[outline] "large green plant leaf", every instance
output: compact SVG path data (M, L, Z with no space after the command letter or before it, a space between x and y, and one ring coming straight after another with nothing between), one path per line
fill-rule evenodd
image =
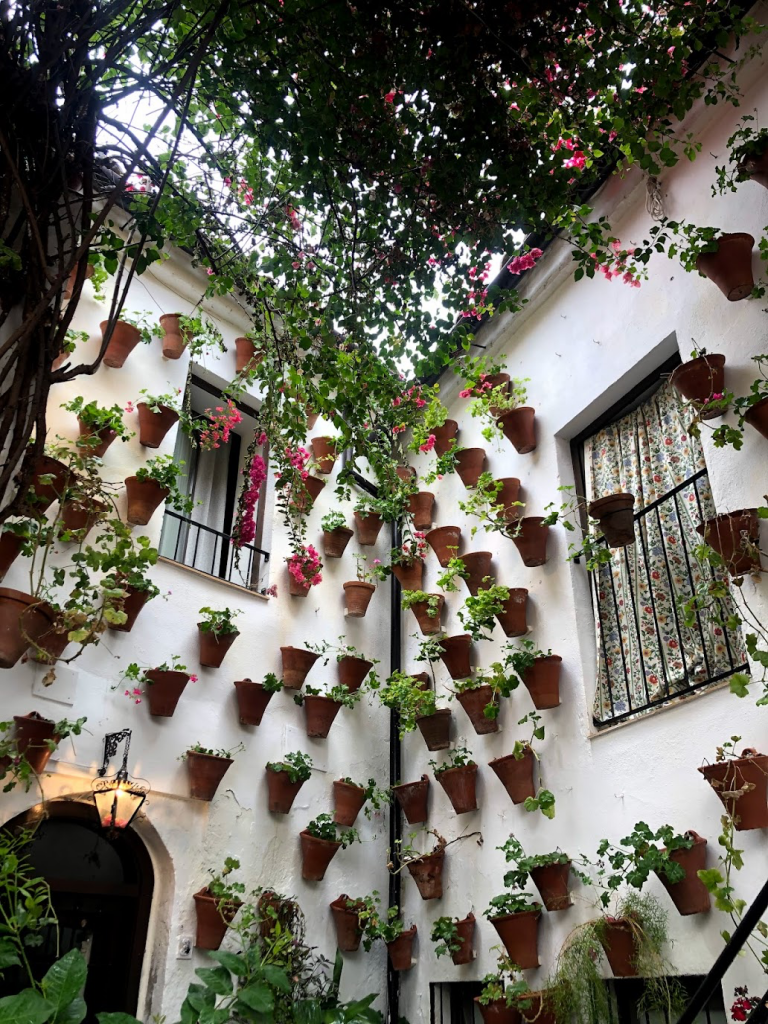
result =
M50 1019L54 1011L54 1007L36 991L32 989L25 989L20 993L0 999L0 1024L43 1024Z
M137 1018L127 1013L121 1012L102 1012L95 1015L99 1024L140 1024Z
M51 966L41 982L44 996L55 1007L52 1019L53 1024L80 1024L86 1014L85 1004L80 994L85 984L87 973L86 961L78 949L73 949Z

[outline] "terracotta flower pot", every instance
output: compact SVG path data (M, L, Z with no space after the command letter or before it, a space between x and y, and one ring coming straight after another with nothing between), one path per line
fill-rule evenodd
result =
M23 538L11 531L5 531L0 536L0 579L4 578L13 563L18 556L24 543Z
M109 427L104 427L96 432L78 417L79 434L81 438L98 439L95 444L92 439L87 448L87 454L92 456L102 458L117 436L117 432Z
M190 678L186 672L149 670L145 674L151 682L147 684L145 692L147 699L150 714L156 717L169 717L173 716L177 704Z
M421 672L419 673L409 673L410 676L419 687L421 690L428 690L432 688L432 679L429 672Z
M90 499L86 502L71 500L65 501L61 507L60 524L58 533L59 539L63 540L63 533L68 532L74 533L83 540L91 530L108 511L108 505Z
M363 930L359 918L359 910L349 906L350 900L347 894L343 894L330 904L336 932L338 949L344 952L353 952L359 948ZM361 903L355 906L362 907Z
M174 409L161 404L157 413L152 411L146 403L141 402L137 404L139 422L139 440L142 446L153 449L158 449L169 431L179 420L179 415Z
M221 633L217 636L212 630L204 631L198 622L199 658L201 666L216 668L220 667L226 654L240 634L238 630L228 633Z
M763 437L768 438L768 396L760 400L753 405L745 412L744 417L745 421L759 432Z
M342 706L342 704L327 697L316 695L305 695L304 700L305 720L307 736L317 738L327 738L334 720Z
M535 410L531 407L520 407L504 413L499 417L497 421L505 436L513 445L519 454L526 454L535 450L536 446L535 417Z
M460 767L450 768L436 775L437 781L441 784L449 799L457 815L477 810L476 788L477 772L477 764L468 764Z
M464 965L472 962L474 958L473 945L476 921L474 914L470 913L465 919L456 922L457 938L461 948L455 952L451 953L451 957L454 965Z
M383 523L383 521L378 513L370 512L364 516L355 510L354 517L357 533L358 543L362 546L373 546L376 542Z
M456 438L459 429L458 422L454 420L447 419L445 423L440 427L433 428L431 432L435 438L435 444L434 449L438 456L442 456L450 449L452 441Z
M498 719L486 717L483 710L493 702L494 694L490 685L482 685L476 688L457 693L457 699L470 719L475 732L479 735L494 733L498 731Z
M353 530L346 527L340 527L330 531L324 531L322 540L323 546L323 551L326 557L333 558L341 558L349 542L353 535Z
M693 840L694 845L689 849L677 849L670 852L670 859L685 870L685 878L678 882L670 883L663 872L657 875L671 898L681 916L688 916L710 911L710 895L705 885L699 878L697 872L706 868L706 854L707 840L692 830L685 834Z
M15 726L14 739L18 755L24 755L34 771L39 774L45 769L52 752L46 741L53 741L57 746L59 741L55 733L55 722L40 716L36 711L22 716L13 715Z
M287 771L280 771L267 767L266 771L268 792L268 810L273 813L288 814L299 791L304 784L304 780L292 782Z
M232 758L211 755L188 750L186 758L190 785L190 793L191 797L205 801L211 802L225 773L233 762Z
M280 648L282 659L282 679L284 687L288 689L301 689L311 668L320 656L318 653L290 646Z
M421 631L425 635L430 635L438 633L442 631L441 617L445 599L443 595L429 595L437 598L437 613L433 615L429 615L429 601L420 601L410 605L410 609L415 615Z
M532 1004L526 1009L521 1009L521 1015L524 1021L537 1024L556 1024L556 1019L553 1007L549 1005L546 992L526 992L520 998L520 1002L524 1001Z
M471 665L472 639L469 633L451 637L447 637L439 642L442 649L441 658L452 679L464 679L470 677L472 672Z
M483 583L484 579L491 576L492 552L472 552L461 556L469 575L464 581L471 595L475 597L480 589L487 589L493 583Z
M559 682L562 659L559 655L549 655L535 659L533 664L523 671L523 682L529 692L534 705L537 710L550 709L560 706Z
M336 445L336 439L329 436L311 438L312 455L317 465L318 471L326 475L331 473L337 456Z
M351 692L355 692L359 689L368 673L373 667L373 663L362 658L351 656L346 656L337 661L337 673L339 683L344 686Z
M484 469L486 458L486 450L479 448L471 448L460 451L456 458L456 471L467 489L475 488Z
M29 490L25 502L25 509L31 511L35 514L43 514L55 500L63 497L69 484L72 473L65 464L48 456L44 455L36 459Z
M458 555L461 543L461 528L457 526L445 526L433 529L427 533L425 539L433 551L442 567L446 567L451 558Z
M509 588L509 598L503 602L503 611L496 616L497 620L501 626L505 636L510 637L523 636L527 631L527 610L528 590L524 588Z
M366 801L365 790L361 787L352 785L341 780L335 780L333 784L334 807L335 813L334 820L337 824L348 827L352 826Z
M371 599L376 588L374 584L358 581L350 581L343 584L347 609L346 614L351 617L364 617Z
M335 855L341 847L342 843L321 839L311 835L308 831L304 830L300 834L300 838L302 857L302 876L303 880L319 881L323 879L328 866Z
M520 1024L522 1018L520 1013L514 1006L508 1007L505 998L494 1000L489 1003L484 1005L479 1002L479 997L474 997L474 1001L485 1024Z
M762 185L763 187L768 188L768 148L759 155L747 157L739 166L739 171L747 175L754 181Z
M309 405L306 406L307 424L307 431L312 430L315 426L319 417L319 413L314 411Z
M435 499L434 494L429 492L419 492L409 496L408 509L414 520L414 526L417 531L427 531L431 529L432 523L433 508Z
M160 316L159 321L164 333L162 341L162 353L166 358L176 360L180 358L190 340L189 331L180 327L180 314L174 314L164 314Z
M427 775L423 774L419 781L393 786L392 791L409 824L419 824L427 821L428 813L428 797L430 782Z
M264 358L264 354L263 350L257 349L255 343L250 339L243 336L235 338L236 360L236 374L239 374L246 370L251 370L260 364Z
M400 480L406 483L411 483L417 478L417 472L415 467L409 466L396 466L396 473Z
M753 748L745 748L741 757L703 766L697 769L710 784L731 816L735 818L735 828L739 831L768 827L768 803L767 799L768 765L768 756L759 753Z
M304 598L308 596L312 585L308 582L305 583L295 579L293 575L289 574L289 594L293 597L300 597Z
M310 474L306 478L302 483L295 495L292 492L291 501L294 507L300 511L311 511L315 501L326 485L325 481Z
M507 521L511 521L519 517L520 510L520 506L516 504L519 500L520 488L520 480L517 478L499 478L494 482L503 484L497 495L495 501L496 505L503 506L502 510L497 513L497 518L503 518Z
M729 301L737 301L749 297L754 287L754 280L752 272L752 252L755 240L751 234L740 232L738 233L724 233L717 239L718 245L716 251L701 253L696 260L696 268L703 275L713 281Z
M114 368L121 368L128 357L141 340L141 333L138 328L118 319L115 324L102 361L104 365ZM102 321L100 327L103 339L108 325L108 321Z
M445 850L441 848L432 853L418 859L407 862L408 871L413 878L423 900L436 899L442 897L442 878L445 856Z
M547 560L546 550L549 527L543 524L543 517L525 517L520 520L520 532L512 538L524 563L528 567L535 567L545 564Z
M518 759L511 754L490 761L489 765L505 787L513 803L518 804L523 803L527 797L535 797L536 793L533 779L534 763L534 755L531 749L527 748L522 757Z
M32 658L37 662L44 664L54 664L63 654L70 642L68 638L69 627L62 627L58 614L54 608L46 603L41 607L51 616L52 624L50 628L43 633L34 645L30 649Z
M704 403L714 394L721 394L725 391L724 377L725 356L717 354L707 354L683 363L675 368L670 378L672 384L681 395L689 401ZM712 418L722 414L715 410L708 414L705 407L701 412L702 419Z
M411 969L413 958L413 946L417 931L417 926L413 925L410 929L402 932L397 938L386 944L392 969L396 971L403 971Z
M615 977L637 977L637 971L635 964L637 953L637 944L632 926L628 920L619 918L606 917L600 940L612 971Z
M140 590L126 583L121 584L127 595L122 602L122 609L125 613L127 617L125 623L121 624L109 624L109 628L114 631L127 632L131 631L139 614L149 598L149 592L146 590Z
M247 679L234 681L238 709L239 721L241 725L260 726L265 711L274 693L265 690L263 684Z
M530 876L536 887L548 912L554 912L568 909L572 904L569 888L569 880L571 861L564 863L553 863L533 868L530 872Z
M297 904L293 901L280 896L272 890L264 890L257 899L257 911L259 918L259 932L262 938L268 938L276 930L278 923L283 932L290 930L295 919Z
M635 540L634 515L633 511L635 499L631 493L617 493L605 496L590 503L588 509L589 516L599 521L600 527L607 543L610 548L620 548L633 544Z
M193 896L195 902L197 925L195 946L200 949L213 950L219 949L229 925L234 918L242 901L227 901L217 900L209 894L206 887Z
M704 539L723 559L730 573L733 577L744 575L752 570L761 568L759 551L744 550L745 539L756 547L759 540L759 529L756 509L744 509L718 515L697 527L697 531Z
M417 591L422 589L424 564L421 559L417 558L410 564L406 563L400 564L392 564L391 569L392 573L398 581L403 590Z
M428 750L433 751L447 749L450 745L451 709L440 709L430 715L416 717L416 723L425 741Z
M484 383L490 386L491 390L500 389L499 394L505 397L509 394L510 375L505 372L486 376ZM489 405L490 414L495 417L502 415L504 410L497 406Z
M134 475L125 479L128 505L127 510L127 522L133 525L147 525L155 511L171 492L153 479L148 479L141 481Z
M540 908L490 918L490 919L510 957L521 969L533 969L539 967L538 948L538 928L541 912Z
M50 609L34 596L9 588L0 588L0 668L10 669L20 660L31 643L39 643L41 637L51 629L54 624L54 619Z

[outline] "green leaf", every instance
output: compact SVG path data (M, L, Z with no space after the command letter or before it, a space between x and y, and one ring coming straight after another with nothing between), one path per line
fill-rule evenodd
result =
M0 943L0 972L4 969L11 966L19 965L21 962L13 945L9 943Z
M245 976L248 972L248 967L243 957L230 951L224 950L216 950L214 951L209 951L209 957L215 960L224 966L230 972L238 976Z
M55 1008L34 989L25 989L15 995L0 998L0 1024L43 1024L51 1018Z
M198 977L203 981L205 985L215 993L222 996L231 995L233 991L233 986L230 973L225 967L218 967L216 968L198 968L195 972Z
M54 1007L53 1024L80 1024L86 1014L85 1004L80 995L85 984L87 973L86 962L79 949L72 949L63 957L52 965L42 980L41 984L44 996Z
M265 1013L273 1009L274 1005L274 998L272 993L266 985L259 983L255 983L242 989L238 993L238 1000L257 1012Z
M291 984L290 979L286 971L281 968L274 965L267 964L262 967L261 974L265 981L272 987L284 992L291 992Z
M135 1017L127 1013L121 1012L102 1012L95 1015L99 1024L142 1024Z
M742 698L747 696L749 692L750 677L744 673L737 672L730 677L729 686L731 692Z

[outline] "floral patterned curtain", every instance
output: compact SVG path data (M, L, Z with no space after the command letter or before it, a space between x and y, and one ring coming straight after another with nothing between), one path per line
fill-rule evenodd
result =
M686 432L691 412L686 413L674 387L667 381L641 406L617 422L601 430L584 444L588 500L618 492L631 492L635 497L634 514L643 513L635 521L635 544L612 551L610 562L600 566L593 574L598 668L594 708L595 721L606 722L733 671L746 661L740 634L724 630L715 619L724 619L733 609L724 606L719 612L701 613L696 627L688 628L683 623L679 603L689 597L697 582L710 576L709 566L698 564L693 551L701 542L695 526L716 514L706 474L686 484L696 473L706 469L700 442ZM668 493L685 483L675 494Z

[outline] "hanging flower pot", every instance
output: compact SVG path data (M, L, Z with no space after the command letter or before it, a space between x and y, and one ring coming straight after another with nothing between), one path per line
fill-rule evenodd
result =
M319 417L319 413L314 411L309 404L306 405L307 427L307 431L312 430L315 426Z
M418 889L423 900L427 900L441 898L443 894L442 883L442 878L445 856L445 848L440 848L429 854L417 859L408 861L407 868L416 883Z
M289 594L293 597L307 597L310 590L310 583L305 584L297 580L291 575L289 575Z
M326 475L331 473L337 456L336 445L336 438L329 436L311 438L311 444L313 457L317 465L318 471Z
M497 421L505 436L513 445L519 454L526 454L535 450L536 446L535 421L535 410L531 407L520 407L504 413L499 417Z
M759 753L753 748L746 748L739 757L697 768L715 791L728 812L735 820L735 828L739 831L768 827L768 756Z
M524 588L509 588L509 598L503 602L503 610L496 617L506 637L511 637L523 636L527 631L527 610L528 590Z
M13 563L18 556L24 543L24 538L9 530L7 530L0 535L0 579L4 578Z
M471 665L472 639L469 633L451 637L446 637L439 642L442 649L441 658L452 679L464 679L470 677L472 672Z
M475 597L480 589L486 589L493 583L483 583L485 578L491 576L492 552L474 552L463 555L462 559L469 575L464 581L471 595Z
M139 480L135 475L125 479L128 506L127 511L127 522L133 525L147 525L155 511L171 492L153 479Z
M357 533L358 543L362 546L373 546L376 542L383 523L380 514L373 512L369 512L364 515L355 510L354 517Z
M89 444L87 453L92 456L102 458L117 436L117 432L108 426L103 427L99 430L95 431L78 416L79 434L81 438L98 438L98 444Z
M689 401L695 402L703 406L715 394L721 394L725 391L724 377L725 356L718 354L706 354L681 364L675 368L670 378L672 384L681 395ZM699 413L703 419L711 418L723 414L715 409L709 413L704 407Z
M9 588L0 588L0 668L10 669L20 660L31 643L39 643L41 637L51 629L54 624L53 613L37 597Z
M276 926L279 924L283 932L290 930L292 923L295 919L297 904L293 901L280 896L272 890L263 890L257 901L257 911L259 918L259 931L262 938L267 938L276 930Z
M759 529L756 509L745 509L721 514L695 528L704 539L722 558L731 576L740 576L761 567L760 555L757 549L759 538ZM752 545L753 551L744 545Z
M696 259L696 267L699 272L714 282L729 301L736 301L749 297L754 287L754 280L752 272L752 252L755 240L751 233L723 233L717 240L717 249L712 252L701 252Z
M202 624L198 622L199 652L199 658L201 666L216 668L220 667L226 654L240 634L239 631L217 634L212 630L205 631L201 628Z
M239 721L241 725L260 726L265 711L273 695L271 691L266 691L262 683L254 682L248 678L243 680L236 680L234 683L238 705Z
M141 340L141 332L133 325L118 319L115 324L102 361L104 365L113 368L121 368L128 357ZM103 341L109 321L99 323Z
M351 617L364 617L371 599L376 588L375 585L366 582L358 581L350 581L343 584L346 602L346 614Z
M750 179L762 185L763 187L768 188L768 148L758 155L748 156L739 163L738 170L741 175L749 176Z
M483 471L486 459L486 453L484 449L478 448L470 448L461 450L456 457L456 471L467 489L475 488Z
M72 475L70 470L64 463L44 455L35 460L34 470L24 507L28 511L38 515L44 513L56 499L60 499L64 495Z
M333 558L341 558L349 542L353 535L353 530L346 527L337 527L335 530L323 532L323 550L326 557Z
M266 770L268 794L268 810L273 813L288 814L299 791L304 784L304 780L291 781L287 771L278 771L268 766Z
M433 428L431 432L435 438L435 442L434 449L438 456L444 456L451 446L452 441L456 438L459 429L458 422L454 420L448 419L442 426Z
M429 672L422 672L420 673L411 673L410 676L422 691L431 689L432 680Z
M339 683L347 688L351 692L356 692L362 684L366 676L373 666L373 663L362 658L353 656L343 656L337 663L337 673Z
M292 491L291 498L291 503L300 512L310 511L313 506L315 501L326 485L325 481L310 474L302 482L299 486L295 494Z
M435 499L434 494L429 492L420 492L410 495L408 502L408 509L414 520L414 526L417 531L426 531L431 529L432 523L433 508Z
M505 373L497 373L499 374L487 375L483 383L493 390L500 388L499 394L506 397L509 391L510 375ZM490 414L495 417L502 415L504 410L497 406L489 405Z
M416 717L416 722L429 751L447 749L450 745L450 739L451 713L450 709L440 709L430 715Z
M442 567L446 567L451 558L458 555L461 542L461 528L457 526L445 526L433 529L426 534L425 539L433 551Z
M437 599L437 613L430 615L430 608L428 600L416 602L410 605L410 609L414 614L419 625L422 635L432 635L442 631L441 617L445 599L443 595L439 594L430 594L429 596Z
M329 864L342 845L341 841L333 841L317 838L304 829L300 834L300 838L302 858L302 876L303 880L319 881L323 879Z
M55 722L43 717L36 712L31 712L22 716L13 715L15 726L14 738L18 755L24 755L34 771L39 774L45 769L52 752L47 741L51 741L58 746L59 739L55 734Z
M419 781L399 785L392 787L392 791L409 824L419 824L427 821L428 813L428 797L430 782L427 775L423 774Z
M411 466L398 466L396 469L396 473L400 480L406 483L409 483L416 479L417 473L416 469Z
M284 687L288 689L301 689L311 668L320 656L318 653L290 646L280 648L282 659L282 675Z
M412 563L392 564L391 569L392 573L398 580L402 589L407 590L416 591L421 590L423 577L424 564L422 559L416 558Z
M186 757L190 786L190 795L194 798L209 802L213 800L218 787L225 773L233 762L232 758L207 754L195 751L187 751Z
M219 949L229 925L234 918L241 904L240 900L226 901L212 897L206 887L193 895L195 903L197 923L195 947L200 949L211 950Z
M534 761L533 751L528 747L520 759L515 758L513 753L493 760L489 764L506 789L513 803L518 804L523 803L526 798L535 797L536 793L533 779Z
M768 438L768 396L761 399L745 411L744 415L744 419L747 423L758 431L763 437Z
M142 446L153 449L159 448L166 435L179 419L179 415L174 409L162 404L158 405L159 412L154 412L145 402L139 402L137 406L139 421L139 440Z
M403 971L411 969L413 960L413 946L417 931L417 926L413 925L410 929L404 931L395 939L386 944L392 969L396 971Z
M602 497L590 503L588 507L588 513L590 517L599 521L600 528L607 543L610 548L620 548L633 544L635 540L634 515L633 511L635 499L631 493L617 493Z
M698 876L698 872L706 869L706 854L707 840L693 831L688 831L685 836L693 841L693 846L688 849L682 848L670 851L669 858L684 869L685 877L678 882L671 883L663 872L656 874L668 893L681 916L688 916L710 911L710 896L706 887Z
M476 788L477 772L477 764L468 764L457 767L447 769L436 775L437 781L441 784L449 799L457 815L477 810Z
M54 664L63 654L70 641L68 637L69 627L63 626L56 610L46 603L42 606L50 615L52 619L52 625L39 639L32 649L32 657L37 662L45 664Z
M513 1006L507 1006L506 999L502 998L492 1001L484 1005L479 1001L480 997L474 997L474 1002L478 1009L484 1024L520 1024L522 1018L520 1012Z
M612 971L615 977L636 977L638 973L635 965L638 949L634 930L630 921L625 918L616 918L605 916L603 927L599 929L599 939L604 950Z
M561 863L551 863L530 869L530 876L536 887L548 912L554 912L568 909L572 904L569 888L569 880L571 861Z
M559 682L562 659L559 655L548 655L534 659L534 663L523 671L523 682L529 692L534 705L537 710L551 709L560 706Z
M316 695L305 695L304 699L305 721L307 736L317 738L327 738L334 720L342 706L342 704L327 697Z
M63 533L68 532L79 534L80 539L84 539L90 531L108 511L108 505L89 499L87 503L74 500L67 500L61 506L60 526L58 532L59 539L63 540Z
M482 685L476 688L457 693L457 699L469 717L475 731L479 735L494 733L498 731L498 719L485 716L484 711L487 706L494 703L494 694L490 685Z
M497 932L511 960L522 969L534 969L539 967L538 948L538 930L541 908L533 909L491 917L490 920Z
M260 364L263 360L264 354L263 350L257 348L253 340L242 336L235 338L236 360L236 374L239 374L246 370L250 371Z
M165 358L176 360L180 358L189 342L190 338L188 329L182 329L180 322L181 314L164 314L160 316L159 321L164 333L162 341L162 351Z
M502 518L509 522L519 517L520 510L520 506L516 504L519 500L520 488L520 480L517 478L498 478L495 483L501 483L502 487L497 494L494 503L502 507L495 517L498 519Z
M190 677L187 673L178 671L167 671L149 670L145 674L149 681L145 691L149 707L150 714L156 717L172 717L179 699L185 688Z
M347 894L343 894L330 904L336 932L338 949L344 952L353 952L359 948L363 930L359 918L359 911L365 904L357 903L350 907L351 901Z
M512 539L520 554L524 564L528 567L535 567L545 564L547 560L546 548L549 529L548 525L542 525L544 517L525 517L520 520L520 530Z
M365 788L350 784L342 780L335 780L333 784L333 791L335 815L334 820L336 824L351 827L354 823L366 800Z
M528 992L519 997L519 1001L530 1003L529 1008L520 1010L523 1020L528 1024L556 1024L556 1016L546 992Z
M137 588L121 581L120 585L126 592L126 596L123 600L122 605L122 609L127 617L125 622L121 624L115 624L109 623L108 627L114 631L127 632L131 631L139 614L149 598L149 591Z
M451 957L454 965L463 965L471 963L474 958L473 947L476 920L474 914L470 913L465 919L456 922L457 937L459 944L459 949L451 953Z

